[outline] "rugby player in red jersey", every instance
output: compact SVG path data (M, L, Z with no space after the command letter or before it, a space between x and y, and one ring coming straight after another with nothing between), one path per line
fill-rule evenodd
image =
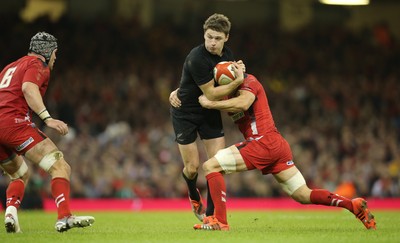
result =
M375 229L376 225L374 217L370 212L364 199L356 198L352 200L323 189L310 189L306 184L304 177L294 164L290 147L288 143L277 130L270 110L266 93L260 82L252 74L245 74L245 80L228 100L211 101L203 95L199 97L199 102L204 108L226 111L237 125L246 140L224 149L219 150L215 156L205 162L203 166L209 186L210 192L215 208L214 215L205 217L202 224L195 224L193 229L204 230L229 230L226 209L226 186L224 181L223 174L258 169L264 174L272 174L279 183L284 191L296 201L302 204L314 204L345 208L354 214L364 225L368 229Z
M22 202L26 185L29 178L28 169L24 157L40 167L51 175L51 192L56 204L58 216L55 226L57 231L62 232L74 227L85 227L90 225L94 222L94 218L90 216L75 216L71 214L69 203L70 189L70 178L71 168L64 158L63 154L49 138L41 131L35 125L32 121L32 112L36 113L48 127L56 130L60 134L65 136L68 132L68 126L63 121L52 118L42 100L49 84L50 72L53 68L56 59L57 45L57 39L52 35L45 32L39 32L31 38L28 54L6 66L0 74L0 167L11 179L6 192L5 228L8 233L20 233L21 229L18 219L17 211Z

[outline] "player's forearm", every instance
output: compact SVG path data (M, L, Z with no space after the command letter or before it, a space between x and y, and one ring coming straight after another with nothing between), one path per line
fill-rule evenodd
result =
M217 101L211 101L208 103L206 108L213 109L215 109L227 112L237 112L244 111L244 107L243 106L240 102L240 100L236 98L232 98L232 99Z
M234 92L236 91L236 90L242 82L235 80L228 84L215 87L204 93L209 100L220 100L225 97L230 95Z

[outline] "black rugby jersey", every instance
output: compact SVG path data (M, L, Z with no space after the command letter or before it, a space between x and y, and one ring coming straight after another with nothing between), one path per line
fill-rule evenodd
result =
M182 105L180 108L181 111L198 111L202 110L202 108L198 101L198 97L203 94L199 86L204 84L210 81L213 77L213 69L218 62L225 61L234 61L233 53L228 47L224 46L222 53L222 56L214 55L207 51L204 44L202 44L194 48L193 48L187 56L183 66L182 74L180 82L180 86L178 92L178 97L181 101Z

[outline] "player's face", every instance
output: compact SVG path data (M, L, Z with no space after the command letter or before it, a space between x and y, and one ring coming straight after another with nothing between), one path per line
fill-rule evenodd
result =
M205 44L205 46L208 52L212 53L210 54L219 55L219 57L222 53L222 50L226 41L228 40L229 35L226 35L222 32L218 32L211 29L207 29L204 34Z
M56 54L57 50L56 48L52 53L52 54L49 61L48 65L51 71L53 69L56 58Z

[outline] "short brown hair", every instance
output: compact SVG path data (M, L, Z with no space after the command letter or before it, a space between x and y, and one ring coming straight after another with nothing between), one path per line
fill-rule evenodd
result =
M215 13L209 17L208 18L205 22L203 26L204 32L209 29L211 29L218 32L222 32L226 35L230 35L229 34L231 28L231 24L228 18L224 15Z

